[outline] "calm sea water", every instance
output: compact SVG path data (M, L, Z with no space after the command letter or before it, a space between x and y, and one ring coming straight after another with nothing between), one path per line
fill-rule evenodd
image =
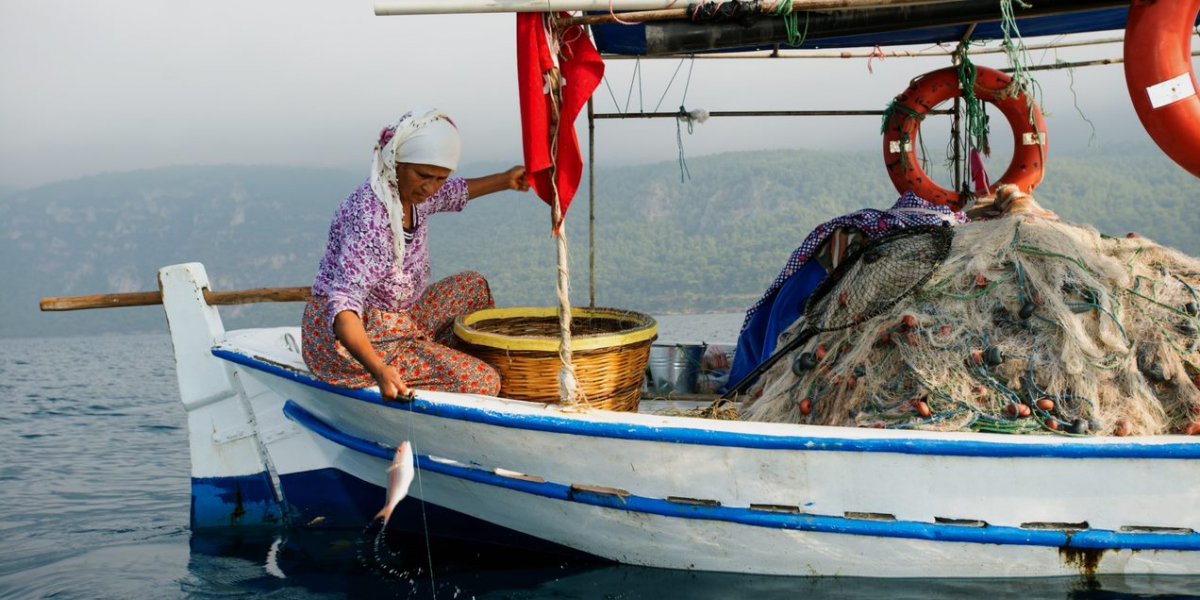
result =
M834 598L1025 597L1181 597L1200 593L1200 578L1117 578L1091 582L1070 578L1047 580L870 580L843 578L784 578L695 573L607 565L569 564L556 559L499 553L453 553L420 540L387 540L379 552L374 551L374 530L312 533L279 532L253 537L193 534L188 528L189 464L185 415L178 400L169 338L161 335L0 340L0 598L247 598L582 598ZM665 318L663 339L678 342L733 340L740 317Z

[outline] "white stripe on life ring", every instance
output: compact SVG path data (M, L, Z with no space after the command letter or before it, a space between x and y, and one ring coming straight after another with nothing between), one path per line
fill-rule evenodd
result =
M1177 76L1146 88L1152 108L1157 109L1191 97L1197 94L1190 73L1186 72Z

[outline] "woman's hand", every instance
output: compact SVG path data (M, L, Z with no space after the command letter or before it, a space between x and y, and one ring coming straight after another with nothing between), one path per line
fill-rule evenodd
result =
M469 198L473 199L500 191L517 191L524 192L530 190L530 184L524 166L514 166L508 170L490 175L465 180L467 185Z
M530 183L526 175L526 171L524 166L515 166L502 173L506 179L509 190L524 192L530 190Z
M413 394L411 389L400 375L396 369L390 365L384 364L373 375L380 390L381 395L385 401L394 401L398 400L409 401L413 400Z
M412 400L412 391L396 369L382 360L370 343L362 322L357 313L351 310L343 310L334 317L334 334L346 349L374 378L385 401Z

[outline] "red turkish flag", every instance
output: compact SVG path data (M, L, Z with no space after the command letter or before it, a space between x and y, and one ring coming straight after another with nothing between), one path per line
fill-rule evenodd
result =
M558 59L562 85L557 151L553 163L551 159L551 121L552 109L548 76L555 66L543 21L543 13L517 13L517 62L525 167L535 192L549 205L554 197L550 176L552 163L556 168L556 181L560 208L564 216L580 183L583 163L574 126L576 118L603 77L604 65L583 26L571 26L562 31ZM555 223L556 232L561 224Z

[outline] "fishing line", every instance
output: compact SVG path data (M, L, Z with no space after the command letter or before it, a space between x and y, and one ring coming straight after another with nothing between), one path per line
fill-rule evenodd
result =
M423 528L431 586L431 596L436 600L436 585L427 517L425 505L426 499L423 488L422 470L419 465L419 460L414 445L414 468L418 485ZM417 401L415 397L409 404L407 423L409 444L413 444L413 404Z

